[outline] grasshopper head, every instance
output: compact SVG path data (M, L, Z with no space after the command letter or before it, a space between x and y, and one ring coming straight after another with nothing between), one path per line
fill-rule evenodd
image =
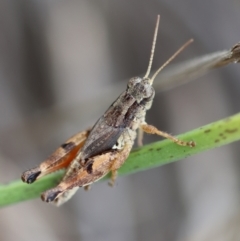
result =
M134 77L130 79L127 86L127 93L133 96L137 101L139 104L143 99L147 99L153 96L155 92L154 89L151 84L149 78Z

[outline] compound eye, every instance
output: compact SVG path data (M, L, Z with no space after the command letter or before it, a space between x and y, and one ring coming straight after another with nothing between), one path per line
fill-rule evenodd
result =
M128 83L128 86L129 88L135 86L136 84L141 82L143 80L139 77L134 77L130 79Z
M144 92L144 98L148 98L152 96L153 93L154 95L154 90L152 86L149 85L145 87Z

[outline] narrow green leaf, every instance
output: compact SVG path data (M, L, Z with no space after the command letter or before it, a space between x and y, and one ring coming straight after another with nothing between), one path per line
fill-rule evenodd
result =
M138 149L133 150L125 164L120 168L119 173L121 175L125 175L153 168L185 158L192 155L224 145L240 140L240 113L226 119L218 121L183 134L179 136L180 139L185 140L194 140L196 144L195 148L186 147L182 147L175 144L168 140L166 140L150 144ZM40 196L41 192L57 185L63 174L63 172L59 172L50 175L39 180L35 183L30 185L24 183L20 180L12 182L8 184L0 186L0 207L26 200L32 199Z

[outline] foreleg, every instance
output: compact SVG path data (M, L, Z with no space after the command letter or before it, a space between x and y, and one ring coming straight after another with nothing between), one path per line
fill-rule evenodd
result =
M183 141L165 132L159 130L155 127L151 125L146 124L142 124L140 127L143 131L149 134L156 134L158 135L166 138L169 139L175 143L179 145L184 146L194 147L196 145L195 142L191 141Z

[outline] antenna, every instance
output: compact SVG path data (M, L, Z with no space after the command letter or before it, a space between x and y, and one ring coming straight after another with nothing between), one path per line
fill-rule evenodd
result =
M189 40L183 45L168 59L154 74L150 80L149 83L152 84L154 80L161 70L165 67L178 55L189 45L195 40L191 39Z
M160 15L157 15L156 27L155 28L153 41L152 46L150 57L149 63L146 74L145 73L144 80L146 77L147 79L149 75L151 70L153 60L155 49L156 42L157 38L157 36L159 25L160 19Z

